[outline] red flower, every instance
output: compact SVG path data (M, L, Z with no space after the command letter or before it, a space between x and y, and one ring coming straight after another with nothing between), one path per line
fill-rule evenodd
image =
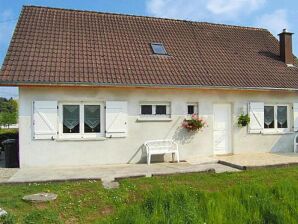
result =
M207 127L207 122L203 120L204 119L198 117L198 115L194 114L192 114L191 117L191 119L184 119L182 123L182 127L187 129L189 131L198 131L205 127Z

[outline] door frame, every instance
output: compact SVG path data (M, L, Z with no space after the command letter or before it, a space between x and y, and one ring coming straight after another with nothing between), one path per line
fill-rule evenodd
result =
M213 154L216 155L224 155L233 154L232 141L232 104L230 103L213 103L213 128L212 135L213 143L212 141ZM215 105L223 105L227 106L229 115L228 128L228 147L226 151L222 152L216 152L215 147L214 135L215 119Z

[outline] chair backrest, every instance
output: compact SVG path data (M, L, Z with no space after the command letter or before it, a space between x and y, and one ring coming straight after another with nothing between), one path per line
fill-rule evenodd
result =
M298 143L298 133L297 133L294 138L294 143Z
M294 138L294 152L298 152L297 146L298 144L298 133L297 133Z
M155 140L147 141L143 144L145 145L147 150L163 150L167 149L170 150L174 150L176 149L176 145L174 141L173 140L169 140L165 139L167 140Z

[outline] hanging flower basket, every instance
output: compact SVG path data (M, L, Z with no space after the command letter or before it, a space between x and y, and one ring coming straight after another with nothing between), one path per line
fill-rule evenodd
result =
M190 119L184 119L182 123L182 127L188 130L188 131L192 131L193 132L198 131L204 128L205 127L207 127L207 123L201 118L197 116L199 115L193 114Z
M244 115L245 114L241 114L238 118L238 125L239 127L243 127L247 126L250 122L250 118L248 114Z

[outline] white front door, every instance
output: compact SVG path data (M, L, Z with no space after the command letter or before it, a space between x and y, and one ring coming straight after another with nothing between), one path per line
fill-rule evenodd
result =
M214 154L227 154L232 153L231 146L231 105L229 104L214 104L213 111L214 115L213 130L213 136Z

